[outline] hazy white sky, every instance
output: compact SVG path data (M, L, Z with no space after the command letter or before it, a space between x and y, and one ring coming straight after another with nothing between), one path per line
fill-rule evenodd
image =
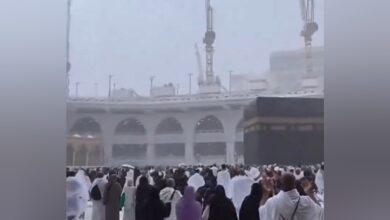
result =
M206 28L205 17L205 0L72 0L70 61L72 65L70 87L71 94L75 94L75 82L80 82L79 89L79 96L94 96L95 92L94 83L98 83L98 94L105 97L108 92L108 74L114 74L113 82L117 84L117 88L133 88L140 94L145 95L149 94L149 76L156 75L155 85L169 83L180 84L179 92L183 94L188 93L188 73L194 73L192 91L197 91L196 81L198 72L194 47L196 41L201 51L204 66L204 47L202 40ZM220 76L224 85L228 85L228 71L233 70L235 74L242 73L255 73L260 74L269 68L269 55L271 51L303 48L303 40L299 35L302 25L300 13L299 0L211 0L215 13L215 29L216 33L215 52L215 73ZM319 25L319 31L313 36L313 46L322 46L324 41L323 20L323 0L316 0L316 20Z

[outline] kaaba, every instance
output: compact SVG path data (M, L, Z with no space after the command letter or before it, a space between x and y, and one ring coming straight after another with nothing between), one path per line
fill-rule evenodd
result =
M292 165L314 164L323 162L324 158L324 131L323 133L324 124L323 120L324 114L324 98L289 97L258 97L245 108L244 113L244 159L246 164L255 165L277 164Z

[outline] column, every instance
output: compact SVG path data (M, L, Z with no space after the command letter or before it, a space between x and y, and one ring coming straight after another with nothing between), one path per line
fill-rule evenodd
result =
M155 153L155 144L149 142L147 145L146 160L146 164L149 165L155 165L155 158L156 160Z
M191 165L195 163L194 151L195 143L194 133L193 122L187 119L187 120L184 121L185 127L184 131L185 139L185 163Z
M108 135L103 135L103 141L104 145L103 150L104 165L109 166L111 166L113 164L112 151L113 144L112 137Z
M188 164L194 164L194 145L193 140L189 139L187 141L186 139L185 148L185 162Z
M149 132L147 135L147 144L146 161L146 165L155 165L156 163L155 146L154 135ZM153 130L149 127L150 130L149 131Z
M228 164L233 164L235 160L234 161L235 150L236 132L236 128L235 124L231 123L229 123L226 127L225 133L226 141L226 159Z
M89 155L90 151L89 147L87 147L86 154L86 163L85 163L87 167L89 164Z
M146 130L146 144L147 148L146 151L146 160L145 165L151 165L153 166L159 163L157 160L155 150L155 138L154 134L156 129L157 124L156 121L160 121L156 115L150 114L150 115L142 120L142 122Z
M101 123L102 130L103 144L103 154L104 162L103 160L104 165L109 166L113 165L112 150L112 146L113 148L114 141L113 137L115 128L116 125L108 118L105 118L107 119L102 122Z
M73 168L75 165L76 154L76 150L74 149L73 148L72 157L72 164Z
M227 162L228 164L232 164L236 161L234 159L235 151L235 141L233 140L228 140L228 142L226 144L226 154Z

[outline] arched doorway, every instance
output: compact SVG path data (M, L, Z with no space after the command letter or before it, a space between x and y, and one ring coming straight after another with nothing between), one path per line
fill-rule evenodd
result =
M206 164L219 163L226 163L226 142L224 138L223 139L217 138L218 134L223 134L224 130L223 126L221 122L218 118L213 115L208 115L197 122L195 126L195 134L199 137L203 137L197 139L194 146L194 156L197 162ZM214 135L216 137L210 136L210 134Z
M146 130L143 124L137 119L133 118L129 118L120 122L117 126L115 130L115 135L146 135Z
M103 145L102 132L99 123L91 117L85 117L81 118L75 122L69 131L67 140L67 144L73 146L74 153L69 149L67 149L67 164L70 165L80 166L97 165L103 165L103 155L100 153L103 152ZM98 149L94 148L98 147Z
M156 130L156 134L181 134L183 133L183 129L180 123L176 118L172 117L168 117L160 122L157 127Z

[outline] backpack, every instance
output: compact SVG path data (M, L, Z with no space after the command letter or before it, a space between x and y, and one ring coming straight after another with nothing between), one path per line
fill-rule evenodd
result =
M171 194L169 202L165 203L165 212L166 212L164 217L169 217L171 215L172 203L173 198L175 194L176 190L174 189L173 193Z
M91 199L96 200L94 201L98 201L102 199L101 193L99 189L98 185L95 185L91 190L90 195Z

